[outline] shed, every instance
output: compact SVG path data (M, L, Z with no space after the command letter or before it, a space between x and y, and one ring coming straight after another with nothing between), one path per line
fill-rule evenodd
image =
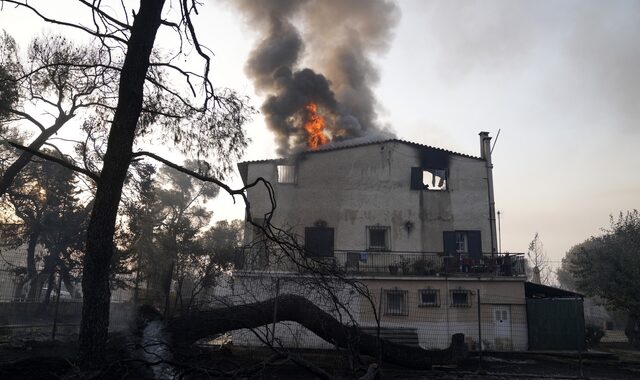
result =
M576 351L585 349L585 329L583 300L584 296L581 294L550 286L529 282L525 282L525 289L528 332L529 350L567 350Z

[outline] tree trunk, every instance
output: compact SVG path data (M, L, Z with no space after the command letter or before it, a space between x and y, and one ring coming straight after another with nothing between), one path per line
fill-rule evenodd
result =
M114 248L113 239L117 212L123 185L129 166L137 124L142 108L144 83L156 34L161 22L161 13L165 0L141 0L139 11L135 16L120 77L118 97L118 102L110 130L103 166L97 185L95 198L87 233L87 240L82 279L83 301L82 318L79 341L80 362L86 367L99 363L103 356L108 332L110 297L109 277L111 260Z
M30 281L30 285L27 297L27 301L35 301L38 291L37 287L38 283L37 272L35 261L35 251L37 243L39 236L39 231L36 227L29 236L29 240L27 250L27 273L28 281Z
M324 340L341 348L348 348L357 345L356 350L366 355L378 357L380 347L383 361L410 368L421 369L428 369L434 364L455 363L466 356L463 334L455 334L452 338L452 345L446 350L428 350L394 343L363 332L356 326L346 326L302 296L290 295L282 295L274 299L260 302L186 314L168 320L165 329L174 344L191 344L200 339L238 329L259 327L273 323L274 319L273 311L277 300L278 310L276 321L293 321L302 325ZM142 309L142 317L149 317Z

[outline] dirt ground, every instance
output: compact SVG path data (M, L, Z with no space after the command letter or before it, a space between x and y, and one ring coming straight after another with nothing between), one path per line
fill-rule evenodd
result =
M621 379L640 379L640 352L632 350L625 344L602 345L595 351L581 357L573 353L485 353L481 361L475 355L456 366L436 366L430 371L417 371L386 365L382 368L382 378L387 379ZM79 372L74 363L77 352L74 341L63 342L21 341L0 345L0 379L58 379L62 378L77 379L87 378L106 379L118 378L139 380L154 377L153 371L128 357L121 348L122 344L115 339L105 361L109 364L93 372ZM180 369L186 373L185 379L215 378L226 377L235 370L241 378L244 370L255 368L260 369L248 378L265 379L313 379L313 375L288 360L281 361L276 365L261 365L273 352L254 348L208 346L189 349L174 355L175 362L185 366ZM344 371L350 365L347 357L343 352L307 351L296 353L338 378L353 378L364 373ZM368 357L363 364L368 364L374 360Z

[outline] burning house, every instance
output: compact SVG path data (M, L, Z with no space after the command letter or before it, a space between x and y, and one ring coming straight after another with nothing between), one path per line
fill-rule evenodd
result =
M253 223L264 224L263 215L270 215L270 224L298 240L302 256L331 266L337 273L356 278L368 287L379 310L381 325L391 334L402 335L425 348L443 348L449 343L451 335L459 332L471 337L477 334L477 301L481 299L483 319L487 325L482 341L485 347L500 349L527 349L524 261L522 255L497 253L491 170L490 138L486 132L480 133L481 155L476 157L398 139L371 141L359 139L314 146L324 138L314 135L315 129L311 128L307 150L286 158L239 163L238 167L245 185L261 176L272 184L276 207L271 215L271 197L265 189L256 186L248 191ZM258 246L261 231L248 223L245 235L247 250L235 276L237 291L258 294L258 299L273 296L278 282L278 292L309 293L301 290L298 280L306 275L296 260L278 255L277 247L270 249ZM372 317L362 301L345 301L358 317L360 325L372 327ZM301 338L291 344L310 346L313 339ZM307 122L316 125L322 123L312 117ZM249 292L252 286L263 290Z
M379 122L373 88L379 77L370 54L385 51L400 14L394 2L384 0L347 2L339 0L259 2L246 0L234 3L261 37L249 58L245 70L264 100L261 110L267 126L274 134L280 159L244 162L237 165L245 185L261 177L271 185L251 187L246 194L252 211L245 233L247 247L234 275L234 294L259 300L285 293L303 294L329 312L344 311L354 323L372 329L379 321L386 335L426 348L441 348L448 345L452 334L460 332L472 338L470 345L479 345L477 314L482 312L488 328L481 341L485 347L527 349L523 259L519 255L503 255L497 250L489 133L482 132L479 157L397 139L389 128ZM297 324L279 324L265 330L264 340L277 338L283 344L305 347L331 346ZM355 279L367 289L362 294L344 287L327 285L336 278ZM264 228L291 239L287 244L264 241ZM236 334L234 341L255 341L253 334ZM310 281L317 266L322 267L321 283ZM482 309L478 308L478 294L484 295Z

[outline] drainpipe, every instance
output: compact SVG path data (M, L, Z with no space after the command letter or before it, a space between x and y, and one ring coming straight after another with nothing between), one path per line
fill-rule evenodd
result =
M489 211L489 216L491 236L491 249L492 257L497 251L496 243L497 241L495 203L492 171L493 167L491 159L491 137L489 136L489 132L479 132L480 139L481 157L485 161L486 165L488 191Z

